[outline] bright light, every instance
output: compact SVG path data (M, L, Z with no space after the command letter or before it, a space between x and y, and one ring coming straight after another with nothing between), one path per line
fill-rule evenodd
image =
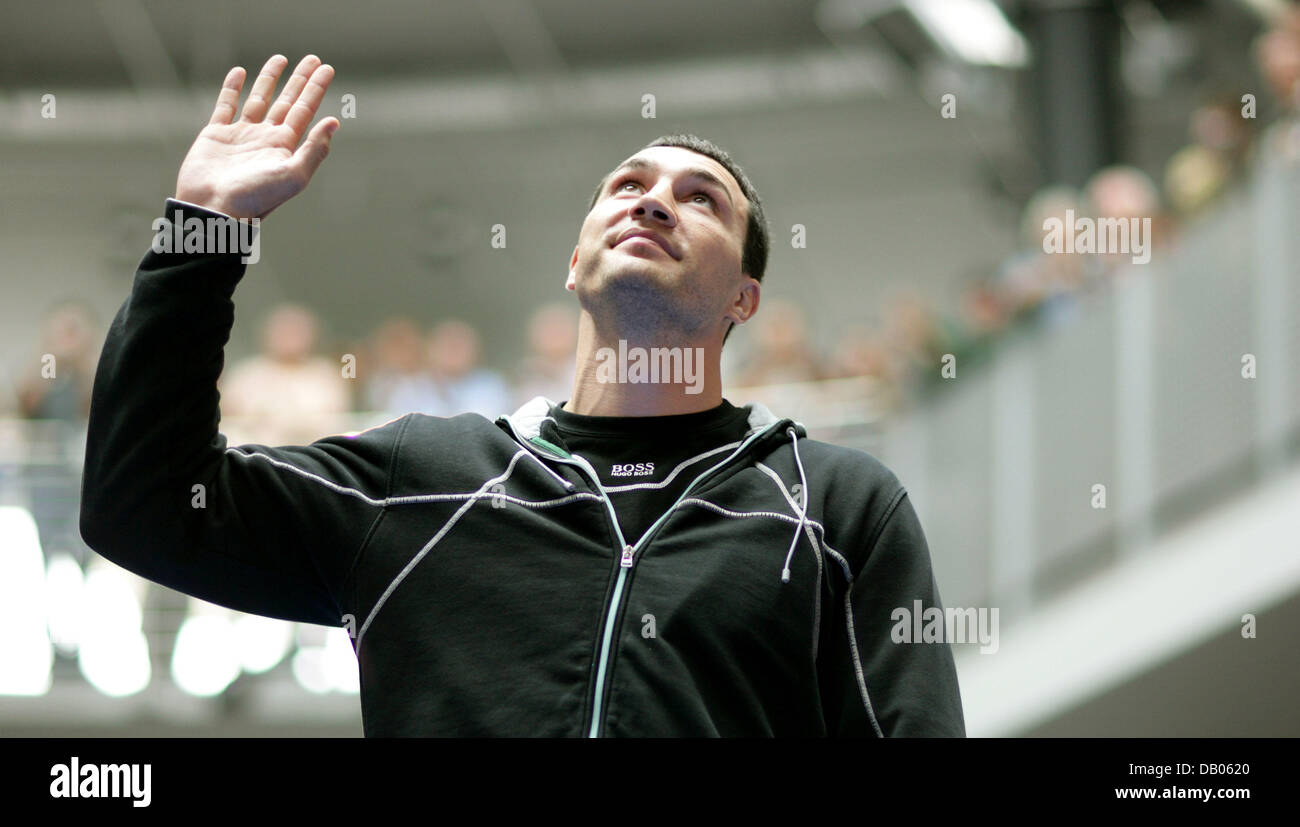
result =
M1023 36L1012 26L992 0L904 0L904 4L932 37L954 55L969 64L1023 68L1028 62L1029 48Z
M289 652L293 639L293 623L249 614L241 614L234 621L233 630L243 672L258 674L268 671L280 662Z
M45 601L45 565L35 521L26 509L17 507L0 507L0 601L5 617L5 628L0 637L0 695L43 695L50 689L53 652L46 626Z
M241 669L234 628L228 618L218 615L189 616L183 623L178 633L171 663L172 677L178 687L189 694L201 697L210 697L220 694L239 676Z
M292 672L295 679L303 688L314 694L325 694L333 688L325 666L324 647L300 647L293 657L291 663Z
M71 555L58 553L50 557L46 570L46 594L47 620L50 639L59 651L69 654L76 652L81 634L84 614L83 596L84 578L81 567Z
M78 661L81 674L100 692L113 697L126 696L140 692L147 686L151 676L150 656L147 641L142 631L142 612L132 575L105 560L97 560L92 563L85 579L82 594L83 617L78 644Z
M351 645L351 640L343 628L302 627L299 636L299 647L291 662L293 676L303 688L315 694L323 694L333 691L355 694L359 692L359 678L356 657ZM323 644L310 645L305 642L314 638L319 640L323 637Z
M128 632L103 634L95 633L84 637L79 648L78 662L81 673L89 683L102 693L111 697L124 697L138 693L147 686L151 676L151 668L148 647L145 637L137 631L133 634Z
M352 647L350 638L343 628L333 628L328 632L324 654L326 670L334 690L350 694L359 693L359 674L356 654Z

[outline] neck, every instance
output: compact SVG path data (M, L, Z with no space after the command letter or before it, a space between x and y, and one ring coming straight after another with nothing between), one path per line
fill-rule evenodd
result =
M717 407L722 401L720 357L721 336L651 335L636 331L599 331L591 316L584 310L580 319L577 352L577 367L572 394L564 409L581 415L604 416L656 416L694 413Z

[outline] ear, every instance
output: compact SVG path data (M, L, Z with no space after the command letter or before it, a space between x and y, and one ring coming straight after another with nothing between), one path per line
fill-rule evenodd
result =
M761 295L761 284L750 276L743 276L743 283L740 289L735 295L724 317L737 325L743 324L756 313L759 306Z
M576 277L575 273L578 256L578 246L575 244L571 258L569 271L565 286L566 290L572 291L576 290Z

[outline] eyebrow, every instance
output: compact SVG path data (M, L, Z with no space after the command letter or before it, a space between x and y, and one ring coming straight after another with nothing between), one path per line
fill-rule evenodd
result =
M723 181L711 172L701 167L695 167L687 170L688 177L699 178L719 188L727 199L729 205L734 211L734 204L732 200L730 191ZM639 158L633 158L623 163L609 174L609 180L613 181L621 171L627 170L648 171L656 168L655 164Z

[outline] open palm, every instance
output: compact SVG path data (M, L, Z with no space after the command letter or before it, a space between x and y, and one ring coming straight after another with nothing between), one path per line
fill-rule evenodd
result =
M317 110L335 72L312 54L302 59L274 104L269 102L280 74L287 65L287 59L278 54L267 61L248 96L239 120L234 119L246 72L239 66L228 72L208 125L200 132L182 164L177 179L176 198L240 218L261 218L303 190L329 151L329 140L340 124L334 117L322 119L299 144Z

